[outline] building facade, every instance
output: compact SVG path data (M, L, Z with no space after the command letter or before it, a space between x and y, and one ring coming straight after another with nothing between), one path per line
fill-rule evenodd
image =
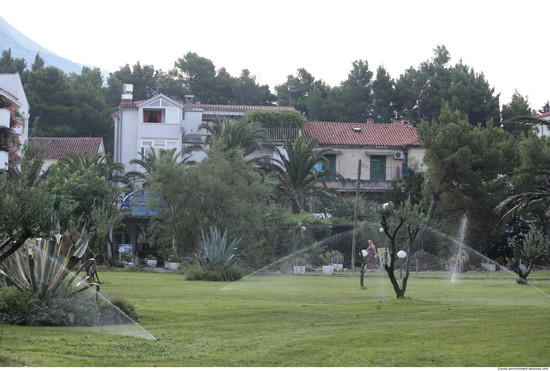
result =
M157 95L147 100L137 101L132 101L132 85L125 84L118 112L113 114L114 126L114 161L124 164L127 171L140 171L137 165L130 164L130 160L137 159L151 151L158 153L162 150L175 149L179 152L191 146L204 143L207 132L201 128L201 124L220 119L234 122L240 120L246 112L254 110L295 110L291 107L261 106L216 105L194 103L191 95L185 97L185 101L176 101L162 94ZM191 161L200 161L206 154L201 151L196 151L191 154Z
M331 168L342 175L346 180L345 186L336 181L327 183L329 187L342 192L348 192L356 189L356 182L360 181L360 192L381 192L389 188L390 181L401 178L411 165L422 171L426 168L423 162L424 150L418 141L416 129L397 120L391 123L376 123L370 118L367 123L306 122L301 130L296 130L295 136L303 135L308 141L315 138L319 141L319 147L333 149L333 153L329 155ZM164 149L175 149L179 152L191 146L204 143L207 133L200 125L219 119L235 122L241 119L250 110L295 110L291 107L262 106L210 105L195 103L192 96L186 96L184 102L174 100L161 93L145 101L132 101L132 85L125 85L118 111L113 114L115 135L114 161L124 164L127 171L141 171L137 165L130 164L130 160L137 159L151 151L158 153ZM191 160L200 161L206 154L201 151L196 151L191 154ZM265 151L251 156L277 156L275 152ZM361 160L362 171L358 178L358 161ZM281 150L284 141L274 142ZM272 141L277 135L269 137Z
M10 161L17 161L22 155L22 149L28 138L29 114L29 104L18 72L13 74L0 74L0 169L6 169Z
M411 165L422 172L426 167L423 162L425 150L418 141L416 129L397 120L392 123L376 123L370 118L367 123L313 122L306 122L303 129L303 134L307 140L318 139L320 147L332 149L332 153L328 155L331 169L342 175L347 182L343 186L339 181L327 182L328 187L343 192L355 191L359 180L359 192L364 193L381 192L389 188L391 181L398 179L405 175Z
M550 116L550 112L546 112L534 117L541 120L549 121L549 125L537 124L535 126L537 129L537 135L540 137L549 135Z

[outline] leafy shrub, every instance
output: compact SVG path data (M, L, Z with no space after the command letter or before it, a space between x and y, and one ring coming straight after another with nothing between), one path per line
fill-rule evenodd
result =
M236 267L219 267L212 269L208 269L203 266L199 264L193 264L187 265L184 269L184 273L186 277L186 280L195 281L193 280L210 281L236 281L243 277L241 273Z
M304 123L304 117L297 111L290 111L292 110L284 111L256 110L246 112L242 120L243 121L249 123L256 122L260 122L267 128L302 128Z
M94 294L90 292L66 297L61 295L59 296L42 298L31 290L19 290L14 287L1 287L0 292L0 323L19 325L65 325L90 326L122 324L131 322L121 311L133 320L138 319L132 305L122 300L116 300L113 305L107 300L97 300Z
M110 300L111 303L129 317L133 320L136 321L138 320L138 316L134 306L126 300L121 298L115 298Z

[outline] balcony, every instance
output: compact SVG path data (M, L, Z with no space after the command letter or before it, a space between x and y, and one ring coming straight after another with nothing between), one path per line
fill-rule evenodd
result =
M359 186L359 193L382 193L386 190L390 188L390 182L386 180L361 180ZM347 179L344 185L339 181L335 180L325 181L326 186L330 189L340 192L355 192L357 185L357 180L351 179Z
M294 128L266 128L267 139L272 142L286 142L286 140L293 142L299 137L301 133L300 129Z
M11 113L8 109L4 108L1 108L0 111L0 128L10 128L10 119Z

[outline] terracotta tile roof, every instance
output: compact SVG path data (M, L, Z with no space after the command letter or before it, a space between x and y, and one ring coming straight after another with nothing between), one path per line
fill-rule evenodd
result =
M221 110L240 111L263 110L296 110L292 107L284 106L258 106L236 105L225 105L203 104L193 104L193 108L201 108L207 110Z
M138 102L134 102L130 101L128 102L122 102L119 104L119 108L136 108Z
M543 113L534 117L541 119L542 119L546 117L549 117L550 116L550 112L547 112Z
M295 107L281 106L259 106L237 105L197 104L193 104L193 108L201 108L206 111L211 110L215 110L219 111L221 110L243 112L241 111L260 110L295 110ZM124 101L119 104L119 108L135 108L141 103L145 100L141 100L139 101ZM184 105L184 102L178 101L179 104Z
M317 122L306 122L302 131L305 138L309 140L313 138L317 138L321 146L362 147L420 147L418 140L416 129L411 126L403 124L359 123Z
M66 157L68 152L72 152L84 154L88 158L97 153L104 153L103 142L103 138L65 138L43 137L33 137L28 138L29 142L37 145L44 149L44 157L48 160L57 160Z

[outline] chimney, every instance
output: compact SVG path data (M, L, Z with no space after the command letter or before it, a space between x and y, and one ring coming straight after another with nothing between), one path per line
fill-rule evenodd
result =
M185 110L189 110L193 108L193 105L194 95L185 95Z
M367 124L374 124L375 122L373 118L368 118L367 120Z
M121 104L131 104L133 99L133 85L131 84L123 84L123 91L121 95Z

